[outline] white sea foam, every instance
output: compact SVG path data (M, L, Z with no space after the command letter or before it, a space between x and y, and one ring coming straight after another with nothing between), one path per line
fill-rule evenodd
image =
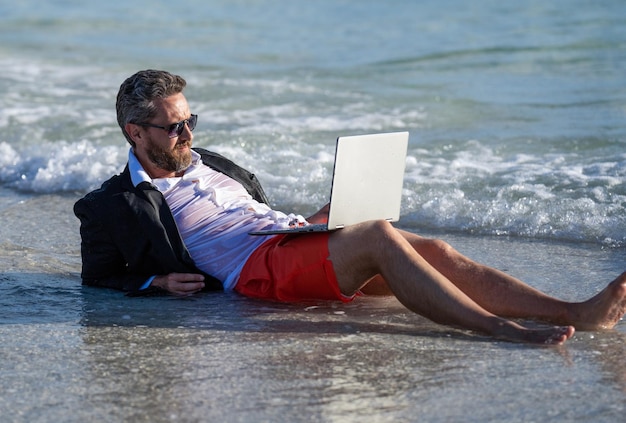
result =
M416 157L407 159L405 224L445 229L451 228L478 233L566 239L571 240L601 242L614 245L623 245L626 240L626 219L623 211L626 200L625 172L626 156L607 157L590 165L585 164L585 157L574 153L534 156L529 154L507 157L497 156L491 148L473 142L467 144L473 146L449 157L435 157L424 150L415 150Z
M543 158L526 155L514 159L499 157L486 147L473 144L478 149L461 151L456 158L429 156L421 149L410 150L407 162L401 225L411 228L427 228L489 234L551 238L619 245L626 243L626 218L623 212L626 196L624 184L625 157L620 157L618 161L599 163L593 166L593 172L569 158L565 160L557 159L542 162ZM6 143L0 143L0 182L22 192L42 193L75 191L82 192L95 188L112 175L121 171L126 161L127 145L102 146L86 140L74 142L42 143L36 151L17 149ZM209 147L237 161L257 173L275 207L305 213L312 212L328 200L333 158L332 146L321 144L303 146L284 144L280 146L262 145L252 149L231 143L217 143Z
M98 147L87 140L71 144L63 142L59 143L42 143L36 152L28 151L18 151L6 143L0 143L0 163L2 167L0 173L0 180L6 185L22 191L40 193L76 191L84 191L95 188L102 182L113 174L120 172L126 159L127 148L110 146Z

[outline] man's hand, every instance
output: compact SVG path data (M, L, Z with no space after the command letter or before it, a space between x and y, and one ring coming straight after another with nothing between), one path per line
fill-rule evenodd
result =
M165 290L174 295L181 296L188 296L196 293L205 287L204 281L204 276L199 274L183 273L169 273L171 274L156 276L151 285Z
M328 221L328 217L330 204L328 203L317 212L311 216L306 219L309 223L318 224L323 223L327 223Z

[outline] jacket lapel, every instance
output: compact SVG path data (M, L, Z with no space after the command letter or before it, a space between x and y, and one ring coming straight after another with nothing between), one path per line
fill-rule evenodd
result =
M136 188L132 184L128 170L126 168L122 175L124 188L124 195L128 204L133 210L134 214L138 217L138 222L146 236L152 240L152 244L154 248L163 250L164 257L173 252L177 259L194 269L196 268L181 237L172 214L162 194L148 182L142 182Z

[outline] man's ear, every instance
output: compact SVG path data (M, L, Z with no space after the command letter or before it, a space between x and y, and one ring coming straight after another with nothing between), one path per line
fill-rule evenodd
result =
M135 143L136 143L142 139L142 135L143 135L141 126L131 123L127 123L124 128L127 133Z

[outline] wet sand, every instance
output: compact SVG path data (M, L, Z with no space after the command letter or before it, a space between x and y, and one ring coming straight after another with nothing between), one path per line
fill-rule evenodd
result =
M541 347L500 342L480 335L439 326L406 311L391 298L360 298L351 304L313 303L287 305L248 300L231 294L206 294L191 298L129 298L118 292L80 286L76 272L27 272L14 268L0 274L0 414L5 422L217 421L232 422L292 421L323 422L505 421L510 422L551 421L622 421L626 407L626 324L621 321L614 330L603 332L579 332L563 347ZM513 274L550 293L571 300L582 300L601 288L624 268L623 251L582 245L460 236L443 236L462 252Z

